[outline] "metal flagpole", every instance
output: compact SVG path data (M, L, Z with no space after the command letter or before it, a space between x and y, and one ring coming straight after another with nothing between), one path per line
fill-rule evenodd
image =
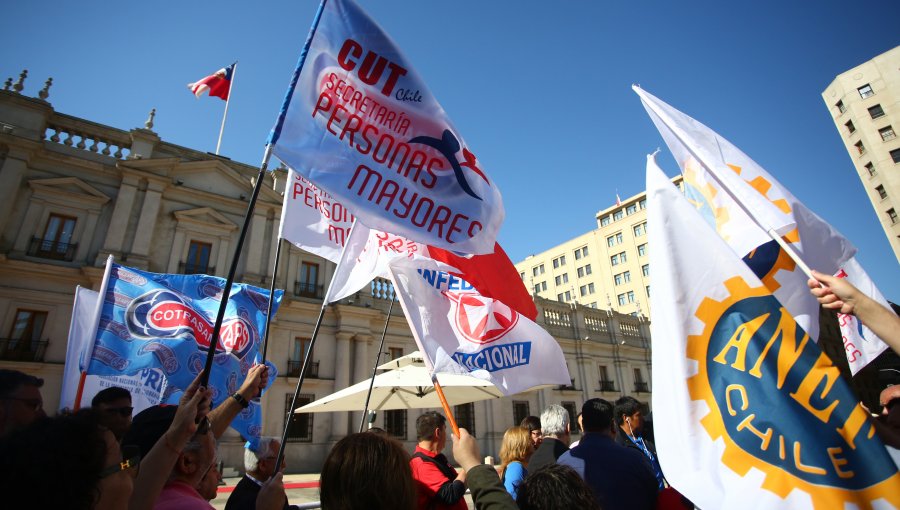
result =
M232 65L231 79L229 83L228 100L227 98L225 107L216 149L215 155L219 155L221 143L224 131L224 128L226 120L231 97L231 93L235 79L236 74L237 60Z
M392 311L396 299L392 297L390 305L382 334L379 348L376 357L375 364L373 368L371 379L359 428L359 432L363 432L363 428L367 418L369 404L378 367L380 363L380 359L384 346L386 334Z
M269 295L265 330L264 334L261 361L265 362L266 358L267 348L269 344L269 331L272 318L273 300L275 290L277 273L279 266L281 251L284 239L279 236L277 245L275 258Z

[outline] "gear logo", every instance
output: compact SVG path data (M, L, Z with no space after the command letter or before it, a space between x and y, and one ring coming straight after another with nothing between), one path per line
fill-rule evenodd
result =
M795 489L809 495L816 510L843 508L846 502L870 509L873 502L882 499L900 508L900 473L877 437L865 411L856 402L856 398L841 378L838 370L765 287L750 288L739 276L724 282L729 296L721 302L706 298L694 313L705 325L702 333L688 338L686 355L697 362L698 373L687 380L691 399L705 401L710 412L699 421L713 441L723 440L725 447L721 462L739 476L744 476L753 468L766 474L762 488L784 499Z
M484 345L494 342L500 339L513 329L518 322L519 314L506 305L491 298L471 293L460 293L445 291L443 293L451 302L452 312L455 316L455 326L462 336L471 342Z

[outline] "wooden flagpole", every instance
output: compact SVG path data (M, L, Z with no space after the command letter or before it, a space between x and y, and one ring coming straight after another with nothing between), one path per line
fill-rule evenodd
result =
M459 428L449 405L447 401L442 388L438 381L436 374L432 373L431 375L431 379L445 412L446 417L449 421L454 434L458 439L459 435Z

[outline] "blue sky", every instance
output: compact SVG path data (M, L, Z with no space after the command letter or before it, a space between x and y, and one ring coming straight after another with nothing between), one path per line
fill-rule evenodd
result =
M900 270L820 94L836 75L900 44L900 4L895 0L874 0L861 4L833 1L676 2L544 1L436 1L359 0L406 53L503 193L507 216L499 239L515 262L595 228L594 213L644 189L645 154L663 146L661 164L670 176L678 169L630 86L633 82L719 132L747 153L860 248L858 257L889 300L900 301ZM185 85L239 59L222 154L238 161L257 165L318 2L311 0L287 2L55 2L12 2L4 6L4 41L0 48L0 79L15 78L24 67L30 70L25 93L34 97L49 75L55 79L49 100L58 111L124 129L142 126L151 107L157 109L155 130L165 141L214 152L224 102L214 99L195 100Z

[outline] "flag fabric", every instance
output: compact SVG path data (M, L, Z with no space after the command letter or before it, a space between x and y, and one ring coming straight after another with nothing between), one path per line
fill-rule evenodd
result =
M193 94L198 98L207 90L210 97L218 97L227 102L230 90L232 75L236 64L233 64L217 71L211 75L207 76L196 82L187 85Z
M617 207L621 206L621 200L617 192L616 195L616 205Z
M225 283L225 279L202 275L157 274L113 264L105 291L88 373L105 376L131 375L145 369L160 368L167 379L168 387L160 399L169 403L177 402L179 395L203 369L211 341L214 325ZM234 393L240 386L252 365L259 362L259 345L264 333L269 294L266 290L243 284L233 284L218 341L209 380L213 403L217 405ZM232 427L249 440L260 436L262 412L259 401L252 401L232 422ZM275 379L278 371L270 362L269 367L269 386ZM274 296L273 313L277 310L283 292L278 290Z
M80 377L79 361L84 350L89 348L94 324L92 318L99 299L99 293L79 286L76 290L66 352L66 361L63 372L59 410L73 409ZM108 387L117 386L128 390L131 394L132 404L135 414L148 407L159 404L166 387L166 379L161 369L147 368L133 375L127 376L107 376L87 375L83 390L82 407L86 407L96 393Z
M342 248L349 234L354 218L345 205L300 174L289 169L278 235L299 248L334 262L339 261Z
M651 155L647 165L648 228L651 246L650 263L654 289L651 299L654 315L652 329L653 410L656 422L666 424L656 429L656 447L662 469L671 485L701 508L755 509L843 509L848 502L856 508L895 508L900 506L900 474L884 445L875 434L871 421L836 368L759 279L708 225L697 211L659 169Z
M483 296L501 300L513 309L532 320L536 317L537 311L533 300L522 282L517 270L499 244L495 244L493 253L482 255L462 256L443 249L414 242L402 237L371 229L357 220L349 237L342 259L338 264L325 301L332 302L351 295L367 285L374 278L390 278L388 266L394 260L405 259L430 261L455 277L462 277Z
M829 274L839 274L842 268L853 273L853 281L873 290L876 296L881 295L863 269L853 258L856 252L855 247L835 229L810 210L765 170L732 144L704 125L641 89L635 88L651 118L683 170L685 194L709 223L766 285L812 338L818 339L819 304L807 287L808 276L766 231L770 229L790 246L808 266ZM846 345L849 365L854 374L888 347L879 339L869 332Z
M490 382L506 395L516 394L539 385L556 384L570 384L570 377L562 350L554 338L538 325L503 302L480 294L467 279L467 274L458 268L446 269L446 264L427 258L400 258L390 262L389 267L398 297L417 343L432 373L467 374Z
M369 227L427 244L466 253L491 253L504 215L500 192L424 82L389 37L353 0L329 0L324 6L307 51L303 53L295 73L282 110L268 141L274 155L344 204Z

